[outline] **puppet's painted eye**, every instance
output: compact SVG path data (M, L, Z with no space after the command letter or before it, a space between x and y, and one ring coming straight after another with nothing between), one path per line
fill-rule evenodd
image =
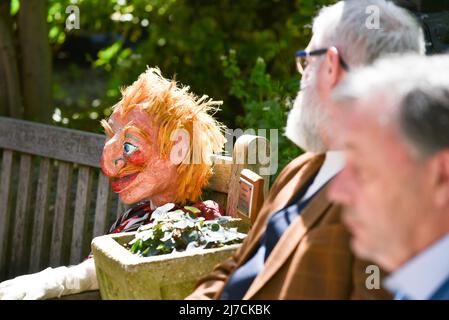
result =
M124 152L127 156L128 156L132 155L138 148L138 147L130 143L126 142L123 144Z

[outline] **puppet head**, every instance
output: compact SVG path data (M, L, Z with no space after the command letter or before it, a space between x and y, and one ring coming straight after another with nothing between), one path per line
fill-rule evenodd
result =
M199 98L189 91L189 87L177 86L176 82L163 78L159 69L150 68L145 72L130 86L122 90L122 98L115 106L109 119L101 122L107 134L107 138L101 159L101 166L105 175L110 177L113 191L119 193L121 201L128 204L150 199L154 207L170 202L181 204L197 201L212 172L211 154L221 152L226 141L222 133L223 127L208 113L222 103L214 101L205 96ZM194 153L197 157L200 161L191 161Z

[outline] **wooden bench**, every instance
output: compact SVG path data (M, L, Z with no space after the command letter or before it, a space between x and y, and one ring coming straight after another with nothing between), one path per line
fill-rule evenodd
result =
M105 234L116 218L127 208L110 189L109 179L101 173L99 161L105 139L103 135L62 128L9 118L0 117L0 155L1 159L0 176L0 281L24 274L37 272L49 266L54 267L81 263L89 253L91 241L94 237ZM246 156L249 150L256 148L269 148L266 138L245 135L238 138L234 147L234 158L227 156L216 156L213 175L208 186L208 196L227 208L227 215L236 216L240 172L244 167L256 171L260 164L256 163L249 164ZM264 176L266 193L268 189L268 176ZM243 163L238 163L237 159L244 159Z

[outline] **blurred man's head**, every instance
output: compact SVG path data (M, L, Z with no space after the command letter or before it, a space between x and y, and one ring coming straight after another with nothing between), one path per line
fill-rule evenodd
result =
M346 165L342 172L333 180L329 194L332 199L345 205L348 209L343 218L353 233L352 245L356 253L362 257L378 263L389 271L395 270L405 262L449 231L449 56L422 57L418 56L399 56L381 61L370 67L352 72L334 92L334 103L331 107L333 119L338 125L336 130L346 154Z
M341 1L334 5L321 9L313 24L313 36L305 51L310 52L321 49L329 49L322 54L306 58L307 65L304 69L301 81L301 91L299 92L288 118L286 130L287 137L304 150L315 152L325 152L328 147L324 141L327 134L325 129L327 117L324 106L328 101L331 93L346 73L345 64L350 69L363 65L369 64L383 55L391 53L397 53L414 52L424 54L425 46L423 33L419 25L407 11L386 0L348 0Z

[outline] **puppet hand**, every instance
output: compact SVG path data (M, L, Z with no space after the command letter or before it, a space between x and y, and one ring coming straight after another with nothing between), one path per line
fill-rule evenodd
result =
M33 274L20 276L10 280L0 283L0 299L5 300L39 299L45 297L46 293L53 296L58 296L63 289L57 278L56 280L52 272L57 269L48 268L40 272Z
M0 299L4 300L23 299L29 300L44 299L59 297L63 295L73 294L89 290L98 289L98 284L96 279L95 266L93 259L89 259L78 265L69 267L48 268L38 273L16 277L17 278L0 283Z

